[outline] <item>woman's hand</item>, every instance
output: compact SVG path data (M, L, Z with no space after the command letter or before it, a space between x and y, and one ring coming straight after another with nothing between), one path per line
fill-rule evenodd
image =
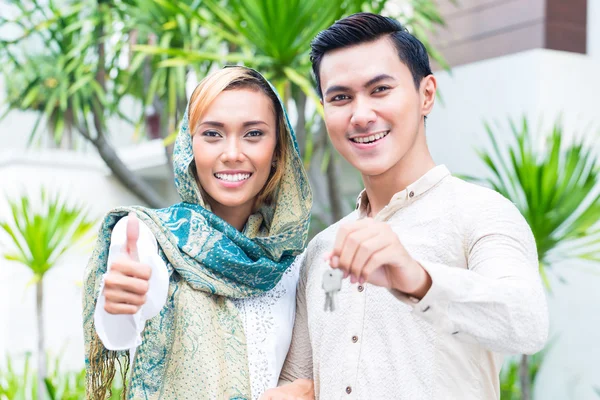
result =
M291 383L275 388L267 390L260 398L260 400L315 400L314 391L314 383L312 380L304 379L298 379Z
M135 314L146 301L146 295L148 291L151 272L151 266L139 262L137 247L137 243L139 236L139 222L135 214L131 213L127 216L126 243L125 250L120 258L110 266L110 270L105 276L104 283L105 311L111 314Z

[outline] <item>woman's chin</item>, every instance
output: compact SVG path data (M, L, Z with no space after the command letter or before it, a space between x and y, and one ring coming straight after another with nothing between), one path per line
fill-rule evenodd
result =
M247 207L249 204L253 204L255 200L256 196L245 195L241 194L237 194L233 196L229 195L221 195L211 196L213 200L218 206L230 209L240 208L240 210Z

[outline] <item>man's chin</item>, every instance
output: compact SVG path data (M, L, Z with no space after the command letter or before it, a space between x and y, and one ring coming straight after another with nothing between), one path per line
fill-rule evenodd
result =
M392 166L383 165L379 163L376 164L372 163L366 163L364 164L354 164L355 168L365 177L376 177L385 174Z

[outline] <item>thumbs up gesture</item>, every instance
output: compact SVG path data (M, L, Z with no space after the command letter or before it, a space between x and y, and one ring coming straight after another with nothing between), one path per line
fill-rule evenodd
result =
M146 295L148 291L151 272L151 266L139 262L137 243L139 236L139 221L134 213L130 213L127 218L126 239L123 254L111 265L108 273L106 274L104 282L105 310L111 314L135 314L146 301Z

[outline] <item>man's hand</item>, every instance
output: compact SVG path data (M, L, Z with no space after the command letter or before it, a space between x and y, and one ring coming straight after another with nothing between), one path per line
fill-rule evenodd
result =
M395 289L421 299L427 292L431 286L431 276L410 256L389 224L369 218L361 220L344 225L338 230L333 250L326 256L332 268L338 268L344 271L344 277L350 276L352 284L356 282L362 283L368 282L378 286Z
M137 241L139 237L139 222L135 214L130 213L128 217L126 233L126 243L125 250L121 257L111 265L110 270L106 275L104 282L105 310L111 314L135 314L146 301L146 295L148 291L151 272L151 267L145 264L139 262L137 247Z
M314 383L312 380L302 379L298 379L291 383L275 388L267 390L260 398L260 400L314 400Z

